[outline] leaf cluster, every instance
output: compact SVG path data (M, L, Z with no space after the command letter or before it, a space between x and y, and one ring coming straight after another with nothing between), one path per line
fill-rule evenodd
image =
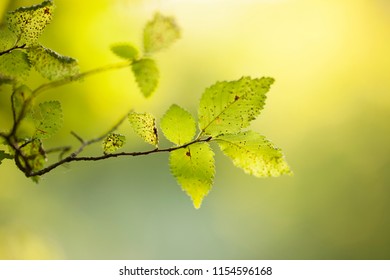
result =
M253 79L247 76L235 81L218 82L205 90L200 100L198 111L198 121L185 109L175 104L170 107L162 117L159 123L160 128L163 134L175 146L164 150L159 149L158 142L158 130L156 126L156 120L150 113L130 113L128 119L135 132L146 142L157 147L153 152L164 151L170 151L169 162L171 172L181 187L191 198L195 208L199 208L204 198L211 190L215 174L215 167L214 152L209 143L216 142L223 153L232 160L233 164L242 169L247 173L259 177L273 177L292 173L280 149L275 146L263 136L251 130L245 130L255 118L257 118L265 104L266 94L274 81L272 78L265 77L258 79ZM103 143L109 142L113 135L109 135ZM106 153L113 151L111 148L104 151ZM116 147L121 148L122 144Z
M11 106L13 117L13 124L8 133L1 133L0 135L10 151L9 155L2 151L0 160L14 158L18 168L28 176L36 178L34 174L42 171L46 157L42 157L46 153L42 141L49 138L59 131L63 123L63 114L60 102L55 100L37 103L38 95L46 90L67 84L98 73L123 68L128 68L132 70L139 88L145 97L149 97L156 89L159 78L159 73L156 62L152 57L154 53L170 46L180 35L180 31L172 18L158 14L146 24L143 37L144 43L143 54L131 43L114 44L110 49L123 60L123 62L101 67L82 73L80 72L77 60L71 57L61 55L54 51L40 44L39 39L46 27L52 20L54 8L54 1L48 0L40 4L28 7L22 7L8 13L6 17L6 25L0 28L0 84L10 84L13 89L11 97ZM31 89L25 84L32 68L49 81L35 89ZM106 152L112 152L117 149L121 138L115 134L110 134L109 140L104 145ZM63 154L69 147L62 149L53 149ZM30 158L41 158L39 165ZM169 35L165 39L165 32Z
M17 85L25 82L32 67L44 77L50 80L56 80L74 75L80 72L77 61L73 58L61 55L47 48L40 44L39 39L46 27L51 22L53 15L54 5L52 1L48 0L40 4L29 7L22 7L8 13L6 19L8 25L1 28L0 35L2 43L0 46L0 73L2 73L0 83L11 82Z
M138 48L132 43L119 43L111 45L111 51L120 58L123 62L97 68L86 72L80 72L76 59L61 55L39 44L39 38L52 19L54 6L53 1L47 0L38 5L20 8L7 14L7 27L0 29L0 84L7 83L12 85L11 105L13 122L8 132L0 132L0 144L7 147L8 151L0 150L0 163L6 159L13 159L17 167L27 176L37 182L39 177L64 164L76 161L95 161L122 156L141 156L164 152L169 153L169 163L170 171L181 187L191 198L195 208L199 208L212 187L215 175L214 149L210 144L215 143L226 156L231 159L234 165L249 174L259 177L279 176L292 173L281 150L263 136L258 133L248 129L252 121L258 117L265 104L266 95L275 79L268 77L257 78L243 77L237 80L217 82L204 90L200 99L197 118L176 103L169 107L159 121L150 113L131 111L109 130L98 137L86 140L74 132L70 133L79 141L79 147L71 152L71 146L44 149L44 141L58 132L63 125L63 112L60 102L54 101L37 102L38 95L46 90L65 85L82 78L102 72L123 68L130 68L140 89L145 97L150 97L157 87L159 78L159 72L154 54L172 45L180 36L180 30L172 17L167 17L157 13L146 25L143 32L143 48ZM126 137L115 131L126 119L132 130L145 142L154 147L150 150L137 152L119 150L126 149ZM50 81L33 90L24 84L32 67ZM97 143L102 144L102 154L95 156L82 156L85 147ZM59 152L58 161L48 163L47 155L52 152ZM173 144L169 147L160 147L161 134Z
M143 35L143 52L144 54L141 58L139 49L131 43L118 43L111 46L111 50L119 57L132 62L132 71L135 77L137 83L141 91L145 97L150 97L152 93L156 90L160 76L156 61L152 58L154 54L172 45L180 36L180 30L172 17L163 16L159 13L156 13L153 19L146 24Z

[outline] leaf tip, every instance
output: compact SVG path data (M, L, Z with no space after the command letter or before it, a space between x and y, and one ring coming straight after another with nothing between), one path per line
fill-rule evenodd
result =
M203 198L201 199L196 199L194 200L193 198L193 205L195 209L200 209L203 199Z

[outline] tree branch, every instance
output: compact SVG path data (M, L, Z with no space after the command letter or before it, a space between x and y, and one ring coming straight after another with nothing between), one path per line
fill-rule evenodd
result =
M2 51L0 52L0 56L4 55L5 54L10 53L14 50L19 49L25 49L26 45L27 44L24 44L20 46L15 45L15 46L7 50Z
M208 142L212 140L212 136L204 139L196 139L190 142L183 145L169 148L161 149L158 148L151 150L140 152L125 152L105 154L100 156L82 157L77 157L84 149L87 146L98 141L95 140L99 140L100 142L103 138L99 137L85 142L81 145L77 151L73 153L69 156L51 165L38 171L26 173L24 174L28 177L39 176L43 175L64 164L76 161L96 161L125 156L143 156L151 154L166 152L170 152L187 147L195 143Z
M81 73L71 76L55 81L44 84L33 90L31 96L24 102L20 112L17 117L16 114L15 107L13 103L13 93L11 96L11 100L12 110L14 120L13 125L10 132L5 137L9 139L11 138L15 138L18 129L21 122L25 116L27 112L27 108L37 95L47 90L65 85L73 82L78 81L86 77L90 76L107 71L129 67L132 63L132 61L127 61L108 65L97 68Z

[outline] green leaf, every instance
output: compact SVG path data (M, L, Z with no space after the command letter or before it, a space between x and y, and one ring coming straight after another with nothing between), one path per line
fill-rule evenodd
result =
M181 187L191 198L196 209L200 208L202 201L211 189L215 172L214 159L214 154L208 143L195 143L195 144L170 152L170 166L171 172L181 186Z
M50 101L39 104L39 108L34 113L34 118L36 125L36 130L34 138L42 139L46 139L50 137L56 133L62 127L63 121L63 115L61 105L59 101Z
M199 127L203 134L214 136L229 133L237 133L243 128L248 127L251 121L257 117L265 104L266 94L275 79L264 77L260 79L253 79L249 77L244 77L236 81L224 82L219 82L206 89L201 98L198 111L199 121Z
M119 43L111 46L111 51L118 56L125 59L132 60L137 59L139 54L138 49L136 48L132 45L128 43Z
M23 81L27 79L29 75L31 66L26 53L22 51L18 50L13 50L12 52L4 54L0 56L0 72L2 76L17 80L18 81Z
M149 97L155 90L158 84L159 76L159 72L156 64L154 60L150 59L142 59L137 61L132 64L132 69L136 79L136 81L141 91L145 97Z
M235 134L220 135L216 139L223 153L232 159L235 166L243 169L247 173L259 177L279 176L283 174L287 174L291 175L292 173L280 149L276 147L264 137L252 131L248 131Z
M156 13L154 17L151 21L146 24L144 31L144 49L146 53L151 53L156 52L168 47L175 41L180 37L180 29L176 24L174 18L164 16L158 13Z
M13 156L9 154L8 154L5 152L1 150L0 151L0 166L1 164L3 159L13 159Z
M111 133L104 139L103 144L103 150L105 154L107 154L112 153L121 148L122 148L126 141L126 140L125 136L117 133Z
M23 156L23 158L19 157L20 162L23 167L29 171L35 172L36 171L40 170L44 167L46 160L46 155L42 145L42 143L40 139L35 139L22 146L20 150Z
M50 80L56 80L64 78L75 75L79 73L79 68L77 60L73 58L61 55L49 49L47 49L41 46L37 46L28 49L28 56L32 64L39 73L44 77Z
M19 86L21 87L16 88L12 95L12 106L16 120L19 119L20 115L22 112L23 107L26 102L30 102L26 106L24 113L23 111L24 116L30 112L31 111L32 101L31 103L30 99L32 96L32 91L25 85Z
M9 29L4 26L1 26L0 29L0 52L8 50L14 47L16 40L15 34L9 30Z
M158 145L158 135L157 131L155 118L150 114L148 113L137 113L134 112L130 113L128 118L131 125L134 131L146 142L157 147Z
M14 32L17 37L20 38L20 41L25 43L31 45L35 44L47 25L51 22L54 6L52 1L45 1L40 4L28 7L22 7L8 13L7 20L9 29Z
M179 146L189 142L194 138L196 131L196 126L195 121L192 115L188 112L179 106L174 104L170 107L161 120L161 128L166 138L175 144L179 145Z

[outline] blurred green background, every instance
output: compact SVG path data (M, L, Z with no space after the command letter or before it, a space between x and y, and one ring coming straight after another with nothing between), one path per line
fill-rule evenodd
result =
M46 92L41 99L56 99L62 102L66 123L58 136L45 145L78 144L69 133L72 129L87 139L105 131L130 109L151 112L159 119L172 103L179 104L195 114L198 101L204 89L218 80L235 80L244 75L274 77L276 81L268 96L266 107L251 128L266 136L283 149L295 175L276 178L258 179L245 174L220 153L216 152L216 177L213 189L199 210L194 209L190 200L181 190L169 172L167 153L137 158L122 158L93 163L74 163L51 172L37 186L18 171L12 161L4 160L0 168L0 258L5 259L390 259L390 251L390 2L386 0L337 0L323 1L301 0L216 1L100 0L92 1L56 0L55 16L42 37L42 43L62 54L78 58L83 71L119 60L108 50L111 43L129 41L141 45L142 27L158 11L175 17L182 30L182 39L157 56L162 78L157 92L149 99L143 99L128 69L97 75L84 81ZM9 92L3 87L0 92L0 128L9 128ZM149 150L124 124L119 131L129 136L127 150ZM19 6L40 3L36 1L1 0L0 15ZM45 81L34 73L28 83L33 88Z

